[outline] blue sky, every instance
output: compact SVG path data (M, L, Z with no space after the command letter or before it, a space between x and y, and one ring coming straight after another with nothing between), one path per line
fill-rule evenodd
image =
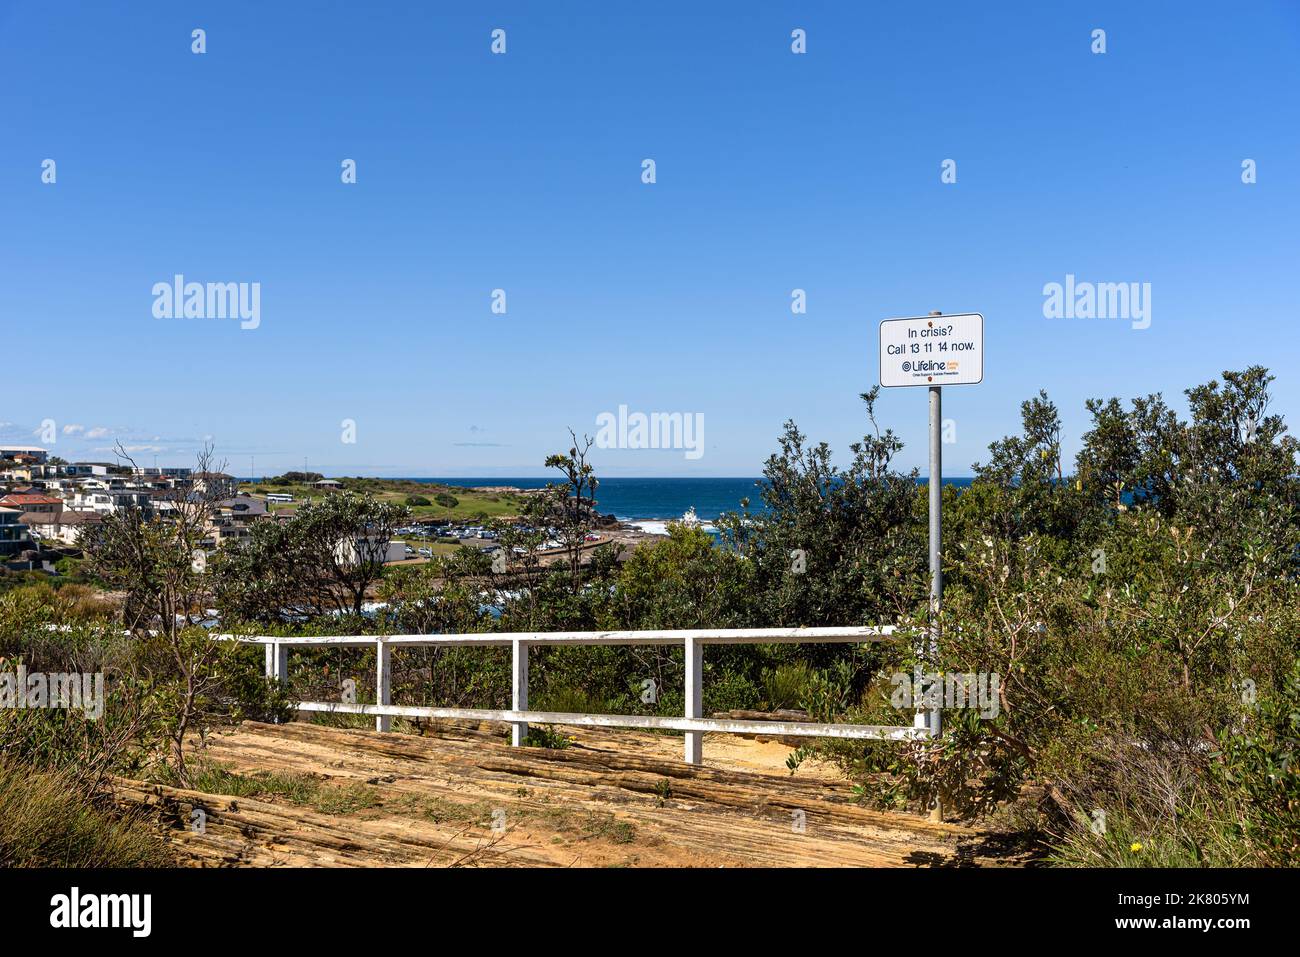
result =
M945 447L945 473L964 476L992 440L1017 428L1019 402L1044 387L1063 410L1067 455L1086 428L1085 398L1162 391L1182 408L1182 389L1255 362L1275 371L1276 411L1300 419L1295 285L1300 272L1300 3L709 4L493 3L0 3L0 326L7 334L0 442L28 442L46 419L57 423L56 454L102 460L115 440L134 448L142 464L188 464L207 435L239 474L309 467L334 475L539 475L544 456L618 409L704 414L705 455L659 450L597 450L600 475L757 475L787 417L841 452L866 429L857 395L876 381L878 320L939 310L985 315L984 384L945 390L958 441ZM261 283L261 326L247 331L231 320L154 318L152 286L179 273L192 281ZM1151 283L1151 328L1119 320L1043 318L1044 283L1078 281ZM882 418L908 441L900 464L925 466L925 390L890 389L880 403ZM807 314L790 313L792 289L807 290ZM506 29L507 54L490 53L492 29ZM355 159L358 183L340 183L340 162ZM792 29L807 30L807 54L791 53ZM192 29L207 30L207 53L191 53ZM494 288L506 290L507 314L490 312ZM1257 161L1258 183L1240 182L1245 158ZM641 183L642 159L655 159L657 183ZM957 183L939 181L944 159L957 161ZM44 159L57 161L57 183L40 182ZM1106 30L1106 53L1090 52L1094 28ZM356 443L343 443L342 420L356 421Z

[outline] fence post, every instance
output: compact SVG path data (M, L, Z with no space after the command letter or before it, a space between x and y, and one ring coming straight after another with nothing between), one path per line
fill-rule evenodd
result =
M686 637L685 642L685 718L703 718L702 705L703 643L692 637ZM702 765L702 751L703 733L687 731L685 735L685 762L694 765Z
M289 646L278 641L273 641L266 646L266 663L268 676L283 686L288 683L288 656ZM278 717L275 723L279 723Z
M528 711L528 690L529 646L527 642L516 639L512 641L512 711ZM511 728L511 745L517 747L522 746L528 733L528 724L524 722L513 722Z
M274 645L272 677L283 684L288 682L288 659L289 645L276 641Z
M938 655L939 617L943 593L942 546L942 386L932 385L929 389L929 470L928 488L929 510L929 559L931 579L928 631L929 648L925 658L934 674L942 674ZM942 729L942 714L939 705L928 711L925 725L936 742ZM930 811L930 821L943 821L943 801L940 793ZM936 311L930 314L936 316L942 314Z
M377 662L376 675L377 680L376 697L377 704L384 705L391 705L391 648L383 639L376 642L377 654ZM391 731L391 716L385 715L377 715L375 721L375 730L381 732Z

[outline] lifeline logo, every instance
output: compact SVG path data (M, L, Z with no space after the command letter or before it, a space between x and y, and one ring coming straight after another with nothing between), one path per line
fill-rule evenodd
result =
M50 918L50 927L64 929L87 928L131 928L135 938L149 937L151 930L151 894L81 894L78 887L73 886L69 894L58 894L51 898L52 912Z

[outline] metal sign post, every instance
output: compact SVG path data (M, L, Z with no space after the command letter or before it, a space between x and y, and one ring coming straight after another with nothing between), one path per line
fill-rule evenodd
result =
M928 648L924 639L917 656L930 665L932 674L938 672L939 615L943 593L942 554L942 384L978 384L982 378L983 317L978 314L966 314L947 317L936 311L924 318L885 320L880 323L880 382L883 387L927 386L929 398L929 474L928 478L930 595L929 608ZM942 730L941 711L937 706L924 710L917 708L913 727L926 730L936 740ZM930 812L932 820L942 820L942 803L938 799Z
M943 590L943 578L941 562L942 538L942 386L929 386L929 563L931 578L929 615L930 619L930 644L928 661L934 670L938 665L938 620ZM932 734L937 738L941 730L941 712L936 708L929 713L929 726Z

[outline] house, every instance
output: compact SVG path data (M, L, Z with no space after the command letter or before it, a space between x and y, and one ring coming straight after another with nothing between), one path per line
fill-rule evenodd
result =
M70 508L77 511L94 511L103 514L108 514L115 510L112 498L107 489L85 488L74 493Z
M42 491L46 494L57 495L69 498L78 486L77 482L71 479L64 477L55 479L48 480L42 483L43 488L33 487L31 491Z
M78 536L83 529L92 528L102 524L103 518L100 513L66 510L58 513L26 513L20 518L29 528L32 534L45 541L55 541L69 545L77 545Z
M31 548L33 544L27 526L20 521L22 513L15 509L9 508L0 508L0 556L11 556Z
M64 499L35 492L14 492L0 497L0 507L12 508L25 513L57 513L64 510Z
M33 446L9 445L0 445L0 459L5 459L18 461L20 457L25 464L43 464L47 462L49 454L46 449Z
M221 472L198 472L191 476L192 489L196 492L227 497L235 494L238 487L238 480L229 474Z
M265 518L269 515L266 505L260 500L251 496L243 495L238 495L217 503L216 510L219 516L242 522L250 522Z
M137 467L132 470L134 475L145 478L161 478L187 480L192 478L192 469L183 467Z
M341 565L355 565L364 562L377 561L383 563L402 561L406 560L406 541L390 540L381 551L380 547L381 543L366 536L357 535L340 542L335 551L337 559Z
M178 500L184 502L184 495L172 489L149 489L147 493L149 502L148 507L153 517L168 518L174 516L178 508Z
M136 507L146 510L151 508L152 502L149 492L139 489L117 488L94 488L86 487L74 493L70 508L77 511L92 511L104 514L109 514L125 508Z
M57 466L34 463L30 461L16 462L0 471L0 477L12 481L30 481L56 477L59 470Z
M73 477L107 476L112 467L109 463L87 462L77 462L64 466L64 474Z
M342 488L342 485L339 481L331 479L322 479L311 484L315 487L323 491L336 491Z
M9 481L29 481L57 476L58 468L47 464L49 454L46 449L34 446L16 445L0 445L0 477Z
M251 537L250 525L227 518L218 518L209 523L205 531L205 536L201 545L209 550L226 546L232 542L238 542L246 540Z
M238 495L219 502L214 506L205 531L204 546L210 549L224 547L231 543L247 540L251 535L251 526L257 522L271 518L271 514L261 500L248 495Z

